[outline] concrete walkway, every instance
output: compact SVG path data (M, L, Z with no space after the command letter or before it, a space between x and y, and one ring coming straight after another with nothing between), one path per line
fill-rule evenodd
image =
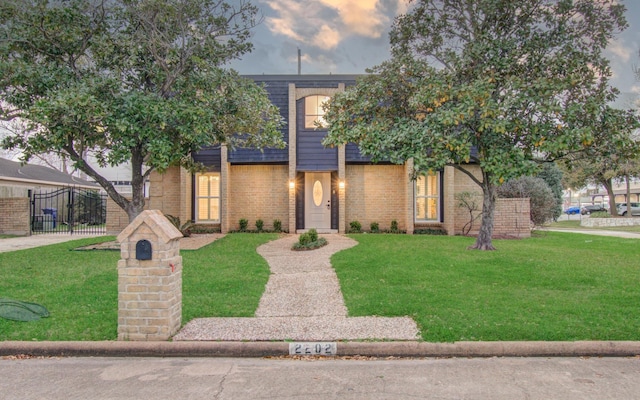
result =
M86 238L102 236L106 234L75 234L61 233L59 234L42 234L20 237L0 239L0 253L26 249L38 247Z
M192 320L173 339L177 341L258 341L281 340L320 341L375 339L380 340L417 340L419 331L415 322L409 317L394 318L372 317L347 317L347 311L336 274L330 263L330 256L341 250L355 246L357 242L341 235L321 235L327 239L328 245L322 248L310 251L291 251L292 246L299 236L291 235L262 245L256 250L268 263L272 272L254 318L204 318Z

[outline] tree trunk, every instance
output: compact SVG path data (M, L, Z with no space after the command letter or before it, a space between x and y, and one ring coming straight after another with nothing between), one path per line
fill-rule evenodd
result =
M128 215L130 224L144 209L145 204L144 193L144 176L142 171L143 169L143 159L142 152L137 149L132 151L131 164L131 176L132 198L125 210Z
M601 182L605 188L607 192L609 200L610 214L612 216L618 216L617 211L615 200L615 195L613 191L613 183L611 178L607 179L603 179Z
M625 197L626 203L626 209L627 211L626 216L628 217L632 217L633 215L631 210L631 206L630 201L631 201L630 190L630 177L628 172L627 171L625 176L626 180L626 193Z
M485 175L484 180L481 186L483 190L483 204L481 225L474 245L469 247L469 249L482 250L496 250L492 243L492 236L494 228L494 217L496 201L496 186L490 182L489 177Z
M145 201L144 200L144 177L142 173L143 163L143 158L140 151L132 151L132 166L131 180L132 188L132 199L130 200L118 193L112 183L101 175L76 152L74 148L70 145L65 148L70 157L76 164L77 168L85 173L96 181L107 193L112 200L127 213L130 222L144 210Z

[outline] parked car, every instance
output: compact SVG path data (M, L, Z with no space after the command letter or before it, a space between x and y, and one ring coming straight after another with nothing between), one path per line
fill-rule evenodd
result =
M581 208L580 214L584 215L588 215L594 212L606 212L609 210L602 205L586 205Z
M633 203L630 203L631 207L631 215L634 216L640 216L640 203L635 202L631 202ZM621 203L616 205L617 209L618 215L625 216L627 215L627 203Z
M575 214L579 214L580 212L580 207L576 206L572 206L564 210L564 214L565 213L568 215Z

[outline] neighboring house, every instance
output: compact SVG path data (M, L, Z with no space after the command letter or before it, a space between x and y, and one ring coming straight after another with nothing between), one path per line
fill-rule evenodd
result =
M356 82L356 75L261 75L249 77L264 85L272 102L278 107L287 124L282 133L288 147L281 149L229 149L224 146L203 149L192 156L207 167L207 172L192 174L174 167L163 174L152 174L147 207L197 223L218 228L223 232L238 230L240 219L248 219L248 229L255 229L255 220L263 220L265 229L272 229L275 220L281 221L283 229L292 233L314 228L321 232L348 232L352 221L358 221L366 232L375 221L381 230L389 230L394 220L399 230L411 233L419 229L437 229L456 235L469 220L469 211L458 208L455 193L480 190L465 174L448 167L431 175L421 176L415 181L411 180L412 164L410 160L402 165L381 162L375 164L361 154L355 144L326 149L321 143L327 131L317 128L315 122L323 120L322 102ZM500 205L496 215L496 236L529 236L528 202L520 199L505 199L499 204L509 204L508 210L516 210L507 224L502 221ZM107 227L108 231L116 232L122 229L125 219L121 218ZM501 233L500 228L513 223L512 218L517 218L514 228ZM113 205L107 215L114 215Z
M45 213L44 209L48 209L51 228L55 228L55 223L67 220L67 197L56 196L47 202L44 195L36 201L35 193L54 192L60 189L72 187L76 189L83 189L97 192L101 188L96 184L47 167L16 162L0 158L0 233L7 234L28 235L32 230L34 221L39 220L41 232Z
M26 197L29 190L54 190L63 187L67 187L71 186L80 188L91 189L101 189L98 185L94 183L45 166L27 164L23 164L2 158L0 158L0 198L17 197Z

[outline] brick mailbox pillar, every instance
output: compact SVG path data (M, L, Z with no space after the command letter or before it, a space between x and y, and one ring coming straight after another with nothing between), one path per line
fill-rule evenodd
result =
M182 259L179 253L179 239L183 234L157 210L146 210L136 217L117 237L121 247L121 259L118 263L118 340L142 341L167 340L177 332L181 324L182 290Z

